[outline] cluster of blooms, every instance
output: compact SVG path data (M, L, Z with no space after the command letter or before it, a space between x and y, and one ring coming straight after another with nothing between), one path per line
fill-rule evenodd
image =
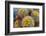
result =
M16 16L15 27L34 27L36 24L37 23L38 25L39 21L39 17L38 19L39 15L39 10L37 9L28 9L28 13L26 12L24 8L20 8L18 11L17 15ZM36 23L35 24L35 22L36 22Z

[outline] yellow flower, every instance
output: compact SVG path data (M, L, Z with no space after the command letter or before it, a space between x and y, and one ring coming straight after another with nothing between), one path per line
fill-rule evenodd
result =
M30 24L31 24L35 25L32 23L34 23L33 19L31 18L33 17L27 16L24 18L23 18L22 22L24 27L25 26L30 26Z
M20 8L18 11L18 13L23 15L26 16L27 15L24 8Z
M35 11L33 12L33 16L39 16L39 12Z
M15 22L15 27L19 27L19 24L17 19Z
M25 10L23 9L19 9L18 13L23 14L25 13Z

